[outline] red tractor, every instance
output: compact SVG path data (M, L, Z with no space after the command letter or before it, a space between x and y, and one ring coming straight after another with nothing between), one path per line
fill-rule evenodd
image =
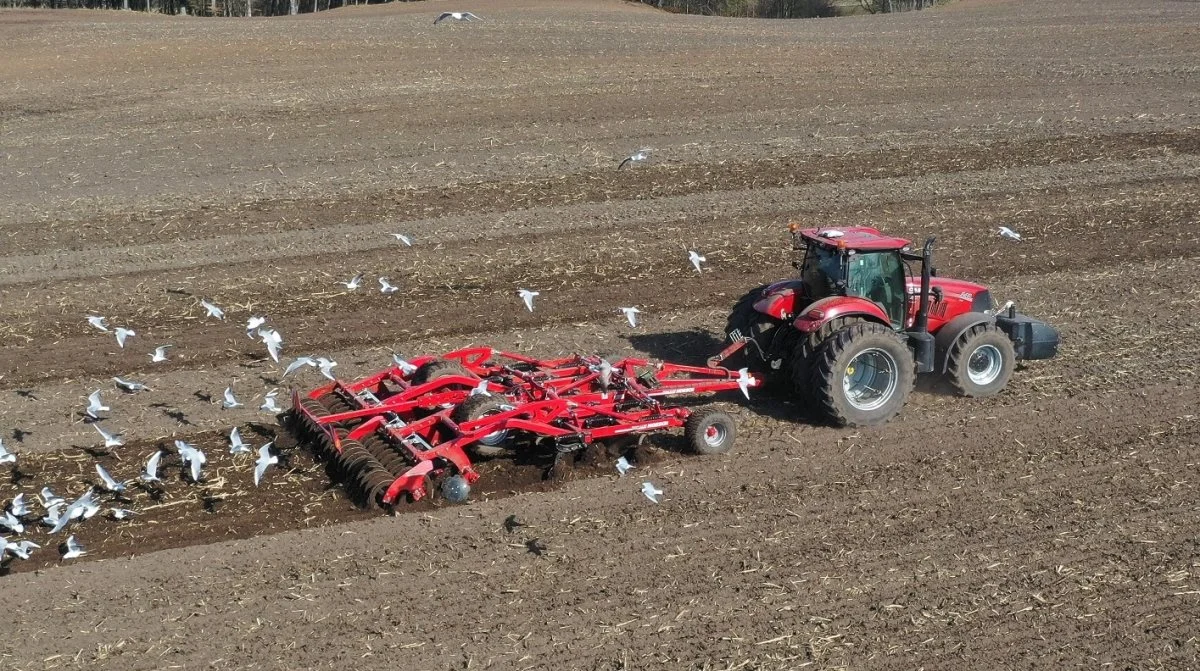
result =
M1054 327L1016 312L1010 303L997 311L988 288L967 281L938 277L932 263L933 237L926 241L921 253L912 252L909 240L887 236L872 228L801 229L792 223L793 249L804 251L799 277L754 288L737 302L728 319L725 336L730 345L710 362L714 365L739 351L748 368L776 384L790 384L795 394L835 425L872 426L887 422L901 410L914 385L916 374L944 374L960 394L981 398L1001 392L1010 378L1017 360L1047 359L1056 355L1060 337ZM911 263L921 264L914 274Z

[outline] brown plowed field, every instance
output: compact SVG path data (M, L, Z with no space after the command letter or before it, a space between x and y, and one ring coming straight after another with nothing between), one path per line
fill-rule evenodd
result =
M182 438L207 449L210 461L202 483L189 485L172 450L161 489L130 488L131 521L94 518L72 528L89 556L62 562L44 527L22 534L46 547L0 567L1 668L851 669L1200 668L1200 457L1200 5L1190 1L966 1L923 13L810 21L732 20L676 15L614 0L465 0L362 7L291 18L214 20L108 12L0 11L0 254L0 436L20 461L0 482L0 504L46 486L73 498L95 481L94 463L132 479L153 450ZM801 408L769 394L711 399L739 419L736 453L707 459L680 455L678 437L656 435L637 470L621 479L607 463L581 463L548 479L548 458L489 461L468 505L424 502L393 516L358 509L259 404L269 389L318 384L312 369L287 378L240 326L261 313L285 336L284 356L331 355L345 379L382 368L395 350L412 356L477 343L551 356L580 350L697 362L718 348L727 309L749 287L790 274L789 221L873 225L915 240L937 235L940 272L988 283L998 297L1059 326L1065 339L1058 359L1021 366L1003 395L963 400L927 384L886 428L856 431L815 425ZM284 459L255 488L251 458L227 455L226 434L236 425L254 446L275 438ZM105 450L80 412L98 387L112 409L100 425L124 433L127 445ZM90 313L138 332L124 349L85 322ZM430 25L445 9L475 10L484 23ZM620 158L645 145L655 149L648 163L617 173ZM125 396L111 387L115 374L146 382L152 390ZM228 321L205 320L200 298L226 307ZM647 478L667 492L657 507L638 492ZM518 286L542 291L533 314L520 305ZM641 307L644 323L632 330L616 308ZM364 289L349 294L336 282L365 271ZM709 258L701 275L686 262L689 248ZM1019 245L994 235L999 224L1022 232ZM220 408L228 385L247 407ZM170 342L169 361L152 364L149 352ZM377 292L380 275L402 288L390 297Z

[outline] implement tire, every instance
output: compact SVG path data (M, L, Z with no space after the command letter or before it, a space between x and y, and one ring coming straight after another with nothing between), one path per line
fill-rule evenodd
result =
M514 407L503 396L478 394L467 398L452 411L451 418L454 422L460 424L510 410ZM481 457L495 457L509 455L513 452L509 431L503 430L484 436L466 448L471 454Z

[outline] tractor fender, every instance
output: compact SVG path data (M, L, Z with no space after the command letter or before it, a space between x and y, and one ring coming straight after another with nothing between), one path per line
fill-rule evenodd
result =
M867 320L879 323L891 327L887 314L875 303L862 298L843 296L831 296L812 303L793 322L793 326L802 333L809 333L815 331L834 319L851 316L859 316Z
M977 325L985 323L994 323L996 318L992 315L979 312L966 312L952 319L941 327L935 335L935 370L939 370L943 374L947 371L949 354L954 344L964 332Z
M802 289L802 280L786 280L769 285L763 292L763 297L754 303L754 309L758 312L779 320L790 319L795 313L798 295Z

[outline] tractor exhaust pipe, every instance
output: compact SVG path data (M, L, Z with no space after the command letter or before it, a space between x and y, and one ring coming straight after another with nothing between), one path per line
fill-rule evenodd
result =
M920 291L920 302L914 325L914 330L920 333L927 333L928 329L932 262L933 249L936 238L931 236L925 242L922 252L922 271Z

